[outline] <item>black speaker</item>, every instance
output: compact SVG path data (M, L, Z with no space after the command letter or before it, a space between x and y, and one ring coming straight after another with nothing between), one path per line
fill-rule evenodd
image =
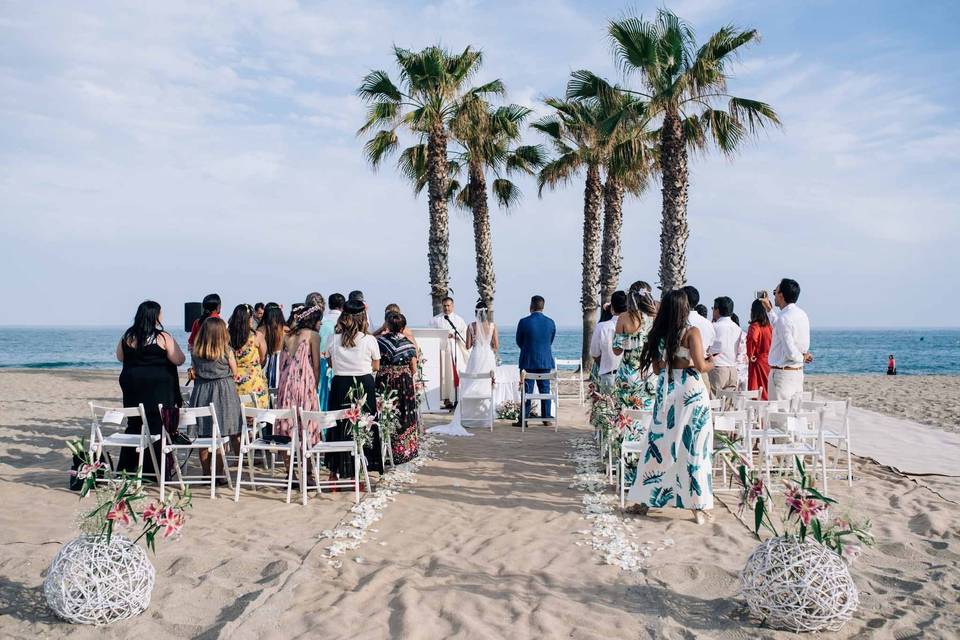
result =
M184 331L190 334L194 322L202 316L202 302L186 302L184 305Z

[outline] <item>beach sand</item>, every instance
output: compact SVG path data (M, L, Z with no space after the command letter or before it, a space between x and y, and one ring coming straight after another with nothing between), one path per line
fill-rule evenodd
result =
M626 533L639 544L650 541L654 550L641 572L625 572L606 564L581 532L591 527L581 514L583 491L573 486L572 439L590 436L576 401L565 400L559 434L537 423L525 434L501 421L493 433L478 430L474 438L446 439L439 457L421 468L416 486L399 494L369 531L370 540L341 558L342 566L333 566L323 553L330 542L317 537L345 517L352 502L348 493L315 498L306 506L284 504L279 492L244 493L239 503L197 495L181 541L158 545L156 586L151 607L140 616L102 629L60 623L45 607L40 587L44 571L61 545L75 535L72 524L81 504L66 488L69 459L63 441L88 429L87 400L117 401L116 372L0 372L0 558L0 638L140 638L163 637L222 638L792 638L797 636L756 626L736 599L738 572L756 543L729 509L718 503L713 523L698 527L687 512L663 511L644 518L627 516ZM830 493L872 519L879 546L866 552L852 569L861 593L861 609L840 633L817 635L823 638L951 638L960 626L960 514L960 478L911 478L864 460L857 460L853 490L837 480Z
M806 379L806 389L815 388L817 392L839 399L850 398L856 406L942 428L960 434L960 375L808 375Z

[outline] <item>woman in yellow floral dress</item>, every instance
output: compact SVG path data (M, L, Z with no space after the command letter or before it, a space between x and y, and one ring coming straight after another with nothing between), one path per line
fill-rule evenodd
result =
M240 304L234 310L228 324L231 346L235 352L237 368L237 390L239 395L250 394L254 399L257 408L269 408L269 399L267 383L263 368L267 352L265 341L261 334L253 330L253 309L247 304Z

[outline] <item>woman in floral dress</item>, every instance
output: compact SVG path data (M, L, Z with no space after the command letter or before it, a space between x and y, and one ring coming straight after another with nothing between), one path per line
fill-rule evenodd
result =
M416 394L414 381L417 371L417 347L403 334L406 327L406 318L400 313L393 312L387 315L382 332L377 338L381 356L379 369L376 376L376 386L379 393L394 391L396 395L396 409L399 421L396 432L392 436L392 455L395 464L402 464L418 456L419 439L417 417Z
M647 436L645 450L628 497L630 501L639 503L638 513L645 513L648 507L691 508L699 525L708 519L706 511L713 508L712 481L712 423L708 395L703 375L713 368L713 364L703 356L704 350L699 330L688 324L689 306L685 293L680 289L665 294L640 359L640 367L651 367L658 373L651 427Z
M262 335L253 329L253 311L249 304L240 304L234 310L228 324L231 347L234 349L237 367L237 392L242 397L247 394L253 397L256 408L267 408L269 403L267 383L263 368L267 353L266 343Z

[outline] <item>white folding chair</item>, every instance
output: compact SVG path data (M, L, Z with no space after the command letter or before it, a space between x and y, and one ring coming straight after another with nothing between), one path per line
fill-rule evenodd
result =
M524 432L528 418L525 409L527 400L551 400L553 404L553 416L541 416L540 419L545 422L552 422L555 432L558 430L559 420L559 397L557 371L555 369L547 373L530 373L522 370L520 375L521 391L521 431ZM551 383L549 392L541 393L537 381L549 380ZM534 380L534 391L526 392L525 380Z
M718 397L726 400L724 410L740 411L743 407L743 402L747 400L760 400L761 390L720 390Z
M242 485L248 485L252 487L263 486L286 487L286 503L290 503L292 490L293 470L300 455L297 413L294 409L264 409L248 406L242 406L244 427L241 431L240 447L234 491L234 502L239 501L240 489ZM267 454L286 453L289 461L286 481L275 477L257 479L255 474L254 455L259 451L265 458ZM290 421L290 438L288 442L276 442L265 438L262 433L266 425L273 425L280 419ZM242 477L243 463L246 456L249 480L244 481ZM247 425L248 420L252 423L252 427Z
M618 489L620 497L620 503L621 509L625 507L625 497L626 493L625 476L625 472L627 464L627 455L633 454L640 455L644 452L645 443L641 440L634 441L621 441L620 446L618 477ZM653 412L649 410L643 410L623 409L622 413L636 422L640 422L642 432L646 432L650 427L653 417Z
M725 398L711 398L709 401L709 406L711 411L719 411L723 410L725 402Z
M582 364L579 360L571 359L558 359L554 361L558 371L557 384L559 385L562 381L577 382L578 388L579 405L583 406L585 399L584 382L582 368ZM560 367L574 367L574 371L563 371L563 373L570 373L573 375L567 376L560 376Z
M138 456L136 479L138 485L142 484L144 452L148 450L155 474L158 467L153 445L162 438L160 434L154 435L150 433L143 404L133 407L113 407L97 405L89 401L92 417L90 439L88 450L92 461L96 462L101 459L104 448L118 448L131 447L136 449ZM139 433L124 433L124 426L128 419L137 416L141 419L141 428ZM116 427L116 432L104 436L103 427ZM105 482L109 479L97 478L101 482Z
M792 470L795 456L802 459L810 458L814 465L813 474L820 468L823 485L821 491L825 493L828 489L827 481L825 445L823 435L822 412L811 411L807 412L795 411L791 412L772 412L768 414L769 432L761 441L760 451L768 487L772 490L771 475L772 470L787 471ZM776 460L782 461L778 467L773 464ZM789 438L783 438L781 434L787 434Z
M475 374L467 373L460 373L461 387L472 388L478 387L481 385L465 385L463 381L471 381L488 380L490 384L489 394L472 394L460 396L461 412L461 424L465 427L469 426L488 427L493 432L493 425L496 418L496 412L494 394L494 371Z
M729 450L726 445L716 446L713 453L715 461L719 460L720 464L712 465L715 471L719 465L723 484L727 483L727 468L736 473L736 461L731 461L732 457L739 456L747 467L752 467L752 451L749 434L749 413L745 410L738 411L716 411L711 413L715 440L717 434L723 435L732 442L734 451Z
M336 426L337 421L346 419L347 410L329 411L328 412L299 410L301 435L300 484L301 488L302 504L306 505L308 489L317 489L318 495L322 493L322 488L352 487L355 494L355 503L360 501L359 477L362 469L367 491L371 490L366 458L352 437L348 440L321 440L314 444L310 445L307 430L307 422L316 422L318 432L326 431ZM320 455L328 453L341 453L350 454L354 459L354 477L350 479L342 479L321 481L319 471ZM309 485L305 469L306 461L313 459L314 485Z
M846 471L848 486L852 486L852 458L850 446L851 442L849 415L851 399L837 401L802 401L799 408L803 411L823 411L823 438L826 443L833 445L835 452L833 464L827 471L834 473L842 471L840 464L840 458L844 453L846 457Z
M221 435L215 407L212 403L206 406L181 408L179 412L179 424L182 430L188 434L198 431L198 418L210 418L211 432L209 436L197 436L191 439L189 444L179 444L172 441L164 428L162 435L161 473L160 488L160 499L164 500L166 485L166 454L173 453L175 458L175 452L195 450L209 452L211 469L209 476L202 474L186 476L182 474L179 464L174 465L177 481L182 491L189 484L210 484L210 499L215 498L216 492L218 451L225 463L224 474L229 487L233 489L229 468L226 464L226 454L225 445L229 442L229 438Z

